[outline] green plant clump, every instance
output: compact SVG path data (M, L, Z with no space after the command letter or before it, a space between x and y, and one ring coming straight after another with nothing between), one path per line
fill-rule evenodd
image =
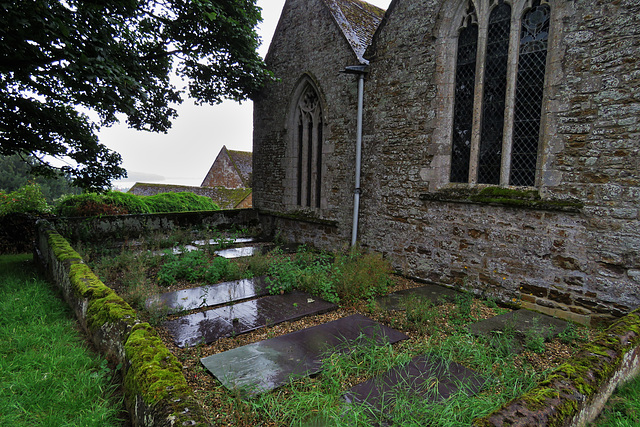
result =
M132 194L114 191L110 191L103 194L93 193L87 193L79 195L71 195L63 197L58 203L55 210L57 215L70 217L75 216L88 216L130 214L159 213L196 211L211 210L220 210L219 206L210 198L187 192L175 193L163 193L152 196L140 196Z
M268 271L268 290L273 294L288 292L295 288L311 293L333 303L350 303L359 300L368 300L375 296L384 294L388 290L391 267L388 261L383 259L381 255L374 253L365 253L355 250L345 254L341 253L331 254L320 252L315 252L306 247L302 246L294 257L285 257L278 261L272 263Z

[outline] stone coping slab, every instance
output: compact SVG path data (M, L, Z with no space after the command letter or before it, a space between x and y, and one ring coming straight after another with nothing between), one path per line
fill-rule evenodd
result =
M243 279L181 290L173 292L169 292L154 296L146 300L145 304L148 309L166 310L167 313L175 313L240 301L261 296L267 295L267 285L265 276L251 279Z
M454 289L436 285L426 285L421 287L403 290L392 293L386 296L375 298L380 307L385 310L406 310L403 301L408 297L414 296L421 299L430 301L435 304L439 304L443 301L449 301L453 302L457 296L462 295L462 293Z
M194 346L201 343L210 343L223 337L227 337L249 332L265 326L269 326L288 321L296 320L309 315L324 313L336 309L336 305L323 300L313 298L310 294L296 291L281 295L272 295L188 315L164 323L178 347Z
M455 393L462 391L471 396L479 392L486 380L475 372L455 362L448 362L438 357L426 354L418 356L405 365L396 367L381 375L352 387L344 396L345 400L349 403L358 403L370 405L376 413L381 413L384 418L389 417L389 411L404 400L409 404L417 399L425 403L434 403L448 398Z
M274 389L287 383L292 376L308 376L319 372L322 367L322 358L332 353L345 351L367 338L379 345L385 342L394 343L409 338L404 334L361 315L355 314L337 320L291 333L278 337L250 344L200 359L203 366L212 374L228 389L241 391L247 394L257 394Z

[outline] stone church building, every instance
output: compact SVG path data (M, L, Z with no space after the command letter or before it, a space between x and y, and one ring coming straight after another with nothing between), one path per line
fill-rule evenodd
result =
M400 273L417 279L462 288L503 301L521 301L524 306L585 323L595 323L640 307L640 0L393 0L386 12L359 0L287 0L265 62L278 78L255 98L254 109L253 205L269 217L267 226L279 236L329 249L348 247L352 242L385 255Z

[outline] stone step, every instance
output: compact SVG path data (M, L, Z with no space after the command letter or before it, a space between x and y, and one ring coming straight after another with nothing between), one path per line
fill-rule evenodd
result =
M293 321L309 315L320 314L336 309L336 305L313 297L309 294L297 291L293 291L287 294L267 296L255 299L196 313L165 322L164 325L173 337L175 344L179 347L194 346L201 343L210 343L223 337L227 337L249 332L265 326L270 326L287 321Z
M379 344L386 342L394 343L408 338L405 334L376 322L362 315L356 314L344 318L277 337L233 349L200 359L203 366L212 374L229 390L239 390L248 395L257 394L271 390L288 383L291 376L308 376L321 371L323 358L332 353L347 351L355 345L369 342Z
M267 285L265 276L251 279L244 279L203 286L165 293L148 298L145 303L147 309L164 310L170 314L235 302L257 297L267 295Z

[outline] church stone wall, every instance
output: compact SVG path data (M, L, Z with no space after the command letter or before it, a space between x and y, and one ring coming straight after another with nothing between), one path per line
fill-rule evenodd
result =
M503 203L469 203L469 199L450 196L470 185L448 184L450 142L446 126L451 124L451 99L447 97L446 85L451 83L451 45L446 39L448 21L459 8L460 2L426 1L398 1L370 51L372 62L365 106L367 114L361 237L363 244L386 254L400 271L410 276L461 287L504 300L522 301L524 305L584 322L621 314L640 306L640 156L639 127L640 93L640 3L630 0L618 2L584 1L551 1L552 24L546 81L539 194L545 200L556 203L557 208L507 205ZM571 200L582 208L565 209Z
M484 296L512 302L586 323L621 315L640 305L640 57L640 3L636 0L605 1L597 0L550 0L552 18L544 93L541 146L536 187L526 189L537 201L523 200L518 191L507 192L506 199L475 198L486 185L449 184L449 168L456 39L455 19L467 6L462 0L396 0L366 54L371 63L365 86L365 111L361 205L359 239L363 246L383 253L404 275L470 290ZM288 99L300 74L305 71L316 78L326 101L327 132L325 151L328 156L324 208L310 214L336 223L337 233L318 232L320 246L339 248L349 240L351 222L353 157L356 92L352 79L337 76L337 72L352 61L328 19L316 19L312 25L304 20L324 14L317 1L292 1L287 20L281 22L268 59L280 81L267 89L255 107L255 206L267 211L295 210L283 203L287 164L284 160L288 130L283 126ZM311 236L312 222L306 222L305 237Z
M278 213L295 213L306 218L335 221L342 224L334 235L348 240L351 230L350 218L352 206L354 179L355 138L357 97L357 85L353 77L339 73L347 66L358 64L356 57L325 6L318 0L293 0L286 3L266 60L277 81L267 87L254 102L254 206L260 210ZM293 124L289 123L294 94L301 78L307 78L316 86L322 99L324 141L322 151L322 195L320 208L302 208L292 203L288 194L292 185L287 169L292 168L291 149Z

